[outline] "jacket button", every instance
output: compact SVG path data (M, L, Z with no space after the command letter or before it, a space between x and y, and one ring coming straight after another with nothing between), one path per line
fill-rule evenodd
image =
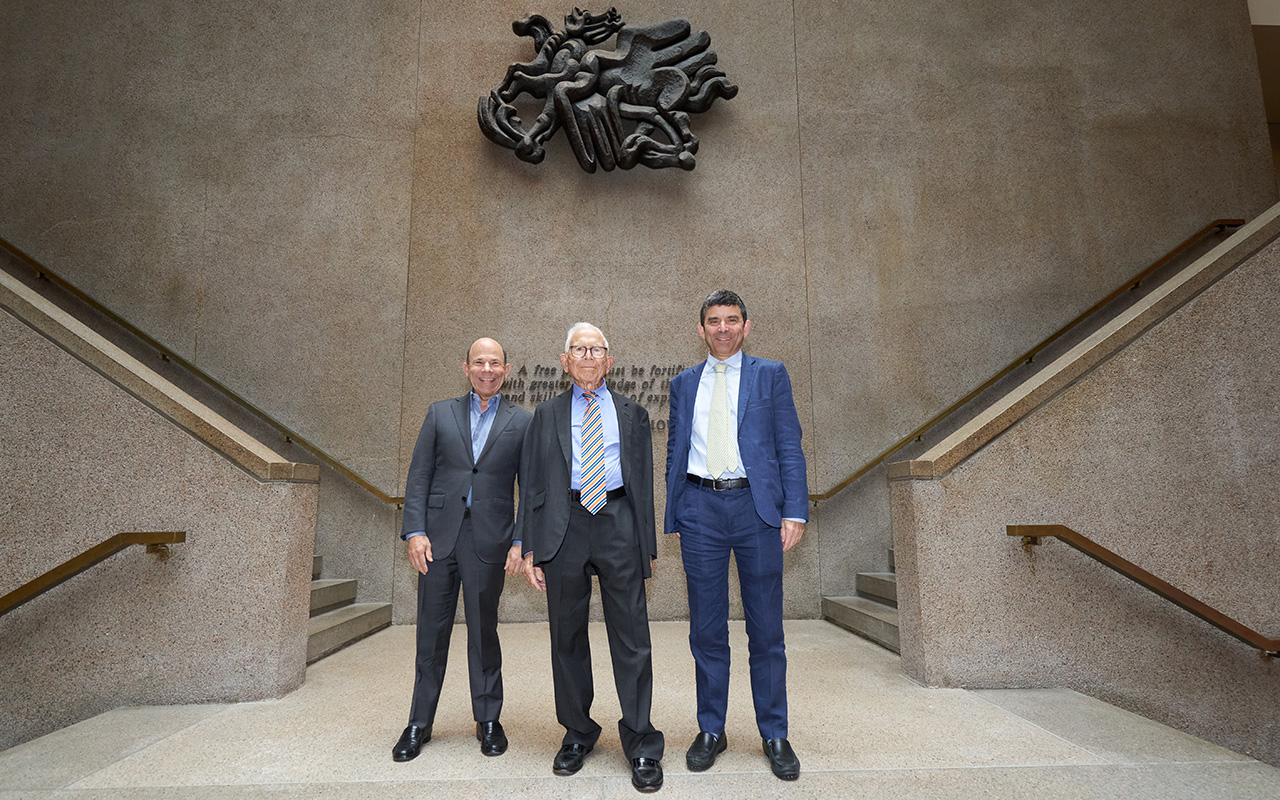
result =
M478 473L478 468L473 468L473 474Z

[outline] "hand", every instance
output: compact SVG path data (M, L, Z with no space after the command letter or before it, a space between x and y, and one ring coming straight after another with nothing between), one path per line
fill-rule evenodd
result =
M792 520L783 519L781 530L782 548L784 553L800 541L804 533L805 523Z
M546 586L544 573L541 568L534 566L532 553L524 556L523 566L523 570L527 580L532 587L541 591L546 591Z
M411 565L421 574L425 575L428 571L427 563L433 561L431 546L428 535L413 536L407 540L408 556Z
M680 533L677 531L673 531L674 534L677 538L678 540L680 537Z
M513 576L524 572L524 561L522 557L520 545L512 545L508 552L504 568L508 575Z

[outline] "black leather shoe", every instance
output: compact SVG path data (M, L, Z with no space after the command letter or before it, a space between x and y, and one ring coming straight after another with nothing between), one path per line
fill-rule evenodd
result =
M727 738L722 734L718 737L703 730L696 737L686 753L686 765L689 771L698 772L706 770L714 764L717 755L727 749Z
M392 751L394 761L401 762L410 761L419 755L422 745L429 741L431 737L431 726L424 727L409 725L403 732Z
M639 757L631 760L632 766L632 784L639 792L656 792L663 784L663 774L659 760L649 758Z
M500 756L508 749L508 740L499 721L495 720L476 724L476 737L480 744L480 750L484 756Z
M772 770L776 777L783 780L796 780L800 772L800 762L786 738L775 738L773 739L762 740L764 752L769 759Z
M572 775L580 770L586 755L590 753L593 748L580 744L563 744L553 760L553 773L557 775Z

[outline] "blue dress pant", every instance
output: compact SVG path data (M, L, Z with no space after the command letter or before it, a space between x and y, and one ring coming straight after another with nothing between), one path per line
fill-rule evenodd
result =
M718 491L692 484L684 489L676 514L683 563L687 579L690 610L690 644L696 667L697 713L699 729L718 735L724 733L730 670L730 651L728 639L728 564L731 551L737 564L748 640L749 665L757 726L763 739L787 737L786 660L783 626L783 557L780 530L764 523L756 512L749 488Z

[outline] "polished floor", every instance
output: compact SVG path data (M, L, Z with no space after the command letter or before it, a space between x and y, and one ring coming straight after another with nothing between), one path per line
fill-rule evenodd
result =
M1074 798L1274 800L1280 796L1280 770L1067 690L971 691L921 688L900 674L897 656L823 621L787 622L792 742L802 762L802 776L794 783L779 782L770 773L753 726L742 623L732 626L735 660L726 751L707 773L688 773L683 752L696 733L692 666L683 623L654 623L655 724L667 733L666 782L658 798ZM121 708L0 754L0 800L12 798L455 798L635 798L616 732L617 708L602 625L591 626L596 668L596 717L606 731L580 773L570 777L552 776L550 765L563 731L555 724L546 624L502 625L507 697L503 718L512 745L504 756L486 759L478 751L466 688L465 631L458 628L433 739L414 762L394 763L389 752L405 723L412 675L413 628L389 628L312 666L303 687L281 700L229 705Z

